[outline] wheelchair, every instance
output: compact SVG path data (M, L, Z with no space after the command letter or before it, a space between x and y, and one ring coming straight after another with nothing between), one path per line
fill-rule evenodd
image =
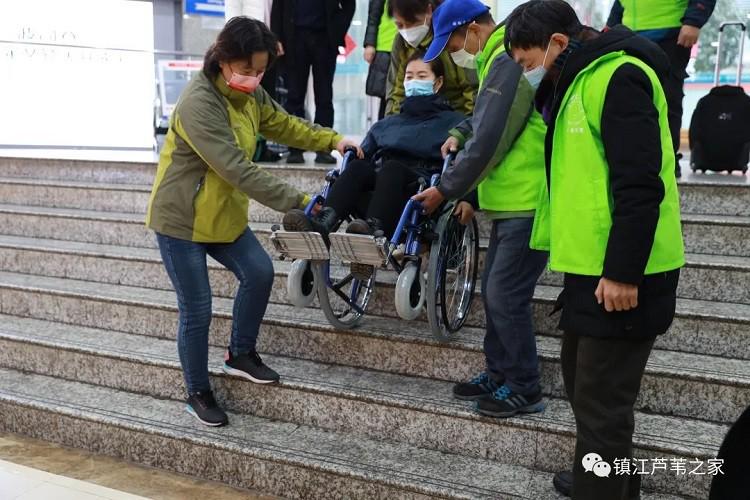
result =
M476 218L463 226L453 214L455 202L446 202L432 215L424 215L422 203L410 199L406 204L394 233L388 240L381 230L372 235L347 234L331 231L326 242L319 233L283 231L277 224L272 227L271 242L282 260L293 259L286 286L289 300L295 307L310 307L316 298L327 319L335 329L349 329L358 326L365 315L375 290L376 274L394 270L396 274L394 304L398 316L406 320L415 320L425 311L432 334L440 341L449 341L463 326L468 316L475 290L479 261L479 234ZM333 185L357 152L348 150L339 169L333 169L327 173L323 190L312 198L305 210L307 216L312 215L315 206L324 202ZM434 174L428 182L420 178L418 192L438 184L441 174ZM443 173L455 157L451 155L443 161Z

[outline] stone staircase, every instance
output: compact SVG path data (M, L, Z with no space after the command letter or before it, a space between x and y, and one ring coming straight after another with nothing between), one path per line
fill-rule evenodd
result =
M177 317L176 301L151 234L142 224L155 168L154 164L0 158L0 430L23 434L182 473L292 498L411 498L560 499L551 486L552 473L571 464L576 426L564 396L559 359L560 335L550 314L561 278L546 272L537 288L534 306L544 389L549 397L549 408L542 414L502 420L479 417L470 405L451 399L451 384L475 373L483 367L481 299L477 296L467 326L450 345L433 340L424 322L397 320L393 300L394 275L381 273L371 310L377 312L354 331L335 331L316 308L297 310L286 304L285 281L290 264L276 260L276 281L259 344L269 364L283 374L280 385L259 386L222 374L220 364L230 330L234 277L216 263L209 265L214 297L210 368L213 388L230 413L231 426L218 429L200 427L183 409L183 384L174 340ZM750 403L750 184L742 177L706 176L689 179L681 184L688 263L682 274L677 315L671 333L660 337L649 361L637 407L635 443L637 458L713 459L728 427ZM662 472L644 476L644 499L706 498L712 476ZM325 170L315 167L270 167L307 192L319 189ZM253 203L250 223L267 249L271 226L281 215Z

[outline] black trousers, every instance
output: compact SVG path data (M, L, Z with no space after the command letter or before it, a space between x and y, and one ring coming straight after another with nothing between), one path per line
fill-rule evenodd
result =
M312 67L313 83L316 110L314 122L325 127L332 127L334 120L333 95L333 82L338 52L338 47L331 47L326 30L317 31L301 28L297 28L294 35L293 46L289 50L293 51L292 57L286 68L288 80L288 91L287 112L299 117L305 117L304 103L306 95L309 72Z
M640 340L621 338L602 338L577 335L566 331L563 339L561 355L562 371L566 391L574 413L577 431L575 454L573 466L574 480L572 499L577 500L627 500L640 498L640 475L616 475L614 463L615 458L643 458L633 456L632 436L634 429L634 405L638 395L645 367L654 343L654 339ZM586 472L582 465L582 458L590 453L597 453L612 467L610 477L598 477L592 472Z
M387 160L377 172L373 163L363 160L354 160L334 184L325 205L333 208L341 219L351 216L379 219L387 238L394 232L407 201L416 193L418 180L422 175L430 172L420 172L397 160ZM371 192L370 196L365 195Z
M673 147L676 154L680 150L680 135L683 111L684 82L688 75L686 69L689 62L691 49L677 45L677 38L670 38L657 43L666 54L670 62L670 70L666 79L663 83L663 86L668 106L668 114L670 130L673 142Z

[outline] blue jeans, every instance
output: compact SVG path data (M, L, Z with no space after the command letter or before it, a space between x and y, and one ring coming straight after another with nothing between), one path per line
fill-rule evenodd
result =
M157 233L157 240L165 267L177 294L179 314L178 340L178 351L188 392L192 393L210 390L208 367L209 328L212 317L212 297L207 265L208 254L235 274L239 281L239 286L234 303L230 349L233 355L247 354L255 350L260 325L268 304L274 278L274 272L271 260L249 227L235 242L227 244L199 243L174 238Z
M536 283L547 263L547 253L529 249L533 217L494 220L482 283L482 290L487 324L484 345L488 373L495 381L502 382L515 392L526 395L539 389L539 369L535 337L532 322L532 299Z

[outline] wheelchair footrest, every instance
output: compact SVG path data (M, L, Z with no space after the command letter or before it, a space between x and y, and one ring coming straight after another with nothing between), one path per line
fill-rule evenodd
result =
M331 245L331 254L337 256L342 260L354 263L365 264L381 267L386 263L386 252L384 247L382 238L375 238L374 236L342 233L333 233L330 235Z
M327 260L330 258L328 249L321 235L316 232L296 232L279 230L272 233L270 239L274 247L282 255L295 259L322 260Z

